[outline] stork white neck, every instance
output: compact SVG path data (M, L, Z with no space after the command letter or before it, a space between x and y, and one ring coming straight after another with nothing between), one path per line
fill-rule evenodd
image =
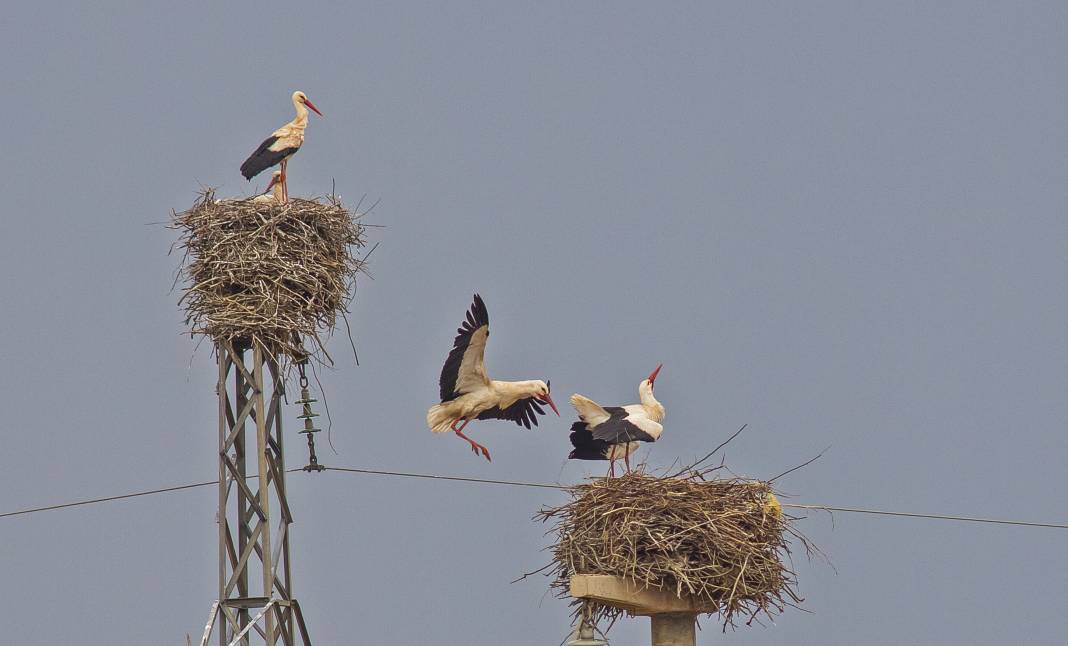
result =
M296 116L290 123L291 126L302 129L306 128L308 120L308 110L303 103L298 99L298 94L294 93L292 100L296 112Z
M641 404L652 421L659 422L663 420L665 414L665 410L662 404L654 397L653 390L653 386L647 378L641 382L639 386L639 393Z
M544 381L538 380L514 381L505 381L491 380L491 388L498 393L501 398L501 407L504 408L513 404L518 400L540 395L548 389Z

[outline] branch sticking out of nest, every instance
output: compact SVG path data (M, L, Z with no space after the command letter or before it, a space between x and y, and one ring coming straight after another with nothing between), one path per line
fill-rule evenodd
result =
M803 601L796 592L796 577L783 562L790 554L785 534L796 536L809 548L807 541L790 527L790 519L784 516L768 482L705 477L716 469L690 470L671 477L658 477L638 472L615 478L600 479L570 488L571 501L561 507L542 509L534 519L553 522L557 542L553 550L552 587L560 598L567 598L572 574L601 574L628 578L640 587L668 591L680 597L688 595L717 608L726 629L740 612L750 622L762 613L769 617ZM587 599L576 611L595 621L605 618L615 621L623 610Z
M334 195L322 200L293 199L286 205L250 200L215 200L213 189L207 189L190 209L174 216L173 227L180 231L180 246L186 251L182 272L188 281L181 301L191 333L207 335L219 343L230 343L236 348L261 347L269 356L284 355L298 362L311 354L303 342L312 337L321 350L320 331L333 332L339 315L345 315L357 273L363 269L363 261L352 253L366 244L360 214L352 215Z

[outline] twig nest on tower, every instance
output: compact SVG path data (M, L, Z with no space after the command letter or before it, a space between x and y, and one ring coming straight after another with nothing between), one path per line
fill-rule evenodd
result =
M320 333L331 332L346 313L357 273L363 269L363 262L354 252L366 244L361 217L345 209L338 198L331 196L322 200L291 199L287 205L253 200L217 200L209 188L189 210L174 215L173 227L180 231L179 246L186 251L181 271L187 281L180 303L184 307L191 333L207 335L220 344L232 344L235 349L258 347L270 355L285 355L297 361L311 353L304 342L312 338L322 350Z
M560 597L568 597L570 577L579 574L611 575L632 581L637 588L665 591L695 601L695 607L716 608L725 625L733 625L738 614L751 621L762 613L770 616L802 601L796 590L796 578L784 562L790 552L785 536L794 535L809 549L806 539L792 529L768 482L733 479L706 478L708 471L689 471L666 478L637 472L616 478L599 479L569 489L571 500L563 506L541 510L535 519L552 522L557 542L553 548L552 587ZM624 610L595 601L586 601L579 611L588 619L617 618Z

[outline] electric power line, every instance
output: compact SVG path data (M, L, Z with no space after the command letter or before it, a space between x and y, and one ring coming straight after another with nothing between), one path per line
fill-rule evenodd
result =
M789 508L837 512L882 515L901 517L935 519L968 522L1000 524L1033 527L1068 529L1068 524L1049 523L957 516L856 508L786 503L780 503L784 508ZM513 481L490 480L466 477L449 476L403 472L396 472L349 468L330 467L326 470L356 473L470 482L559 489L566 490L567 486L550 484Z
M93 504L177 491L218 484L218 479L200 482L174 486L104 497L71 502L1 513L0 518L23 515L46 511ZM287 470L287 474L302 469L297 468Z
M363 474L380 475L454 481L529 487L546 488L561 490L567 490L566 486L553 484L483 479L477 478L416 473L335 467L327 467L325 470Z
M801 509L830 511L903 517L948 520L965 522L999 524L1032 527L1038 527L1068 529L1068 524L1047 523L985 518L905 512L857 508L835 507L820 505L790 504L781 503L783 507Z
M77 506L87 505L156 494L176 491L217 484L216 480L156 489L119 495L58 504L54 505L32 508L3 513L0 513L0 518L22 515Z
M965 522L1008 525L1045 528L1068 529L1068 524L1049 522L1035 522L999 519L895 511L822 505L814 505L782 503L783 507L789 508L835 512L879 515L899 517L932 519ZM567 490L567 486L555 484L500 480L410 472L405 472L339 467L326 467L327 471L372 475L400 477L510 486ZM218 484L217 480L206 481L110 496L0 513L0 518L10 517L60 509L184 490ZM291 468L287 474L303 470L299 468Z

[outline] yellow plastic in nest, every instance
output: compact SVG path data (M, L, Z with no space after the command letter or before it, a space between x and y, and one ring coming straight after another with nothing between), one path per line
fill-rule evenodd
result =
M766 493L764 504L763 503L762 507L765 514L773 516L778 520L781 520L783 513L782 507L776 496L770 491Z

